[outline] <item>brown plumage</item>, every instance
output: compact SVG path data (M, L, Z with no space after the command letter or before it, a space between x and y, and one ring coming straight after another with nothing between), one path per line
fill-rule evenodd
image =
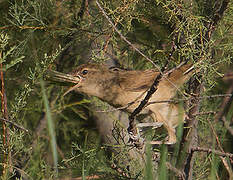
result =
M67 93L73 90L97 97L115 107L126 107L129 103L136 102L126 108L126 111L131 112L138 106L141 100L145 97L146 93L152 84L154 80L159 74L159 72L154 70L149 70L139 71L133 70L131 71L118 69L116 68L110 69L104 65L96 64L86 64L79 66L73 73L69 74L80 79L75 86L69 89ZM155 122L162 122L164 126L168 132L168 144L174 144L176 141L175 128L179 122L184 120L184 114L179 114L178 106L177 104L167 103L157 103L151 104L147 106L143 109L141 113L149 113ZM184 65L177 69L176 69L170 73L165 74L160 81L158 85L158 88L155 93L151 96L150 102L157 101L169 100L175 96L178 88L181 86L189 79L193 72L189 71L188 73L184 74L192 65Z

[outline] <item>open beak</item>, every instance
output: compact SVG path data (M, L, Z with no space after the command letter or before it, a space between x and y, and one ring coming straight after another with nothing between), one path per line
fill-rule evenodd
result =
M47 78L52 80L53 81L62 82L75 83L75 84L80 82L81 77L80 76L76 77L77 76L72 76L72 75L59 72L53 70L49 70L46 72L46 76Z
M74 90L80 86L80 84L77 84L73 86L68 89L63 95L64 96L70 92Z
M75 84L75 85L69 88L63 95L64 97L67 94L80 86L80 82L82 81L82 77L80 76L72 76L72 75L59 72L52 70L48 70L46 74L46 78L50 79L50 80L58 82L67 83L65 82L70 83Z

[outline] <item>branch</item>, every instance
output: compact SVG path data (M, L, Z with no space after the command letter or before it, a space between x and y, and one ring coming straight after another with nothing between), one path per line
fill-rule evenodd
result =
M221 156L220 155L220 159L221 159L223 164L228 172L229 176L229 179L233 179L233 174L231 166L231 164L229 164L226 158Z
M232 136L233 136L233 130L230 126L230 123L227 121L225 115L224 117L223 115L222 120L224 123L225 128L229 131Z
M218 135L213 126L213 124L208 117L207 120L209 124L210 128L212 131L213 135L214 135L218 146L221 151L224 152L224 150L223 149L220 141Z
M11 164L12 166L12 164L10 144L10 135L9 130L6 125L4 121L2 125L3 129L3 152L4 150L3 157L3 162L7 164L7 166L3 165L3 170L2 174L5 175L7 172L8 171L7 167L8 165L9 167L9 171L12 172ZM4 74L2 68L3 67L2 63L0 63L0 67L1 71L0 70L1 86L1 111L4 118L7 119L9 118L8 114L7 103L7 99L5 91L4 76ZM2 49L0 52L0 59L2 59Z
M111 20L106 13L97 0L96 1L96 3L98 7L101 11L102 13L114 29L126 43L130 45L130 46L147 60L153 64L158 70L160 73L156 78L149 91L148 91L146 96L143 101L141 101L140 105L137 107L129 117L129 126L128 131L133 133L133 135L136 135L137 133L135 121L135 116L140 113L140 112L145 106L146 105L153 94L157 89L158 84L160 80L163 76L163 71L164 71L167 64L166 62L166 64L161 70L159 66L158 66L149 58L137 48L129 41L124 37L120 31L119 31ZM165 77L169 82L175 86L172 82Z
M218 8L219 9L214 12L212 13L214 13L213 17L209 19L209 17L205 26L207 27L207 31L205 32L204 36L206 40L206 42L209 42L214 31L216 27L216 26L221 19L224 13L227 8L229 1L230 0L223 0L222 2L218 2L215 4L220 3L221 3Z
M77 15L77 23L80 24L83 18L85 12L86 6L86 0L82 0L81 7Z
M187 122L187 127L193 127L191 128L184 128L183 132L183 136L181 141L180 144L180 148L178 149L179 153L178 154L174 159L177 168L183 170L185 174L185 179L192 179L192 174L195 154L191 150L193 146L197 146L197 141L198 137L197 132L198 120L194 114L198 114L200 109L200 102L201 102L199 97L203 89L203 84L201 83L196 79L194 79L194 81L190 83L189 91L197 95L196 96L196 97L191 99L188 103L188 107L192 106L188 113L189 120Z
M233 94L232 94L226 93L228 94L219 94L207 96L196 97L186 98L178 99L166 100L156 101L152 101L147 104L148 105L156 103L177 103L181 101L188 101L196 99L200 100L204 99L213 98L221 97L225 97L229 98L229 97L233 96Z
M129 134L131 131L133 134L134 135L138 134L137 133L135 121L135 116L141 112L141 111L146 105L151 97L155 92L157 89L157 87L161 78L162 78L162 74L160 73L156 78L153 83L146 95L144 99L141 102L137 108L133 111L129 117L129 126L128 130Z
M199 147L194 147L191 149L194 153L194 151L199 151L208 153L212 153L216 154L220 156L226 157L233 158L233 154L231 153L227 153L212 149Z
M222 103L218 109L219 109L219 111L216 115L214 119L214 121L215 123L220 120L221 120L221 119L223 116L225 112L225 108L228 107L231 102L233 98L233 82L232 84L227 91L227 94L231 94L231 96L227 96L223 99Z
M4 118L0 118L1 121L6 122L18 128L19 129L20 129L28 133L29 131L23 127L11 121Z
M96 0L96 3L98 7L101 11L102 13L114 29L120 36L121 38L122 39L128 44L136 51L141 55L155 66L160 72L161 73L160 67L155 64L152 60L143 53L135 46L129 41L128 41L126 37L122 35L122 34L117 28L108 16L104 10L99 3L98 0Z
M222 17L224 13L227 8L229 1L230 0L224 0L221 5L221 6L217 12L215 14L213 18L213 24L211 25L216 26L219 21Z
M146 106L149 106L150 104L161 103L176 103L184 101L188 101L194 99L205 99L209 98L226 97L230 97L233 95L231 94L217 94L215 95L205 96L199 97L183 98L179 99L165 100L155 101L151 101L146 104ZM101 110L95 112L113 112L119 110L123 110L135 104L136 103L140 102L139 99L138 101L134 101L122 107L116 108L113 107L113 109L105 110ZM197 115L201 114L200 115L213 113L213 114L217 112L203 112L202 113L194 114Z
M61 178L57 180L83 180L83 177L71 177L73 178L69 177L63 177L65 178ZM90 180L98 179L102 179L100 175L91 175L89 176L85 176L85 179Z

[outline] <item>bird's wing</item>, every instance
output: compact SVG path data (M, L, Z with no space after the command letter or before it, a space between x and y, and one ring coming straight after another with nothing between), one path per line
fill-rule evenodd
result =
M118 72L119 74L118 79L119 77L119 84L122 89L126 91L137 92L143 91L146 90L151 87L151 86L155 79L159 74L159 72L155 70L135 71L127 71L123 70ZM178 88L184 84L192 75L194 73L194 69L192 68L193 64L185 64L166 73L164 73L166 77L162 77L160 84L162 81L162 86L167 86L167 88L177 89Z
M120 71L119 74L119 81L120 87L124 90L134 92L138 92L146 90L151 86L154 80L159 74L160 73L154 70L146 70L144 71Z

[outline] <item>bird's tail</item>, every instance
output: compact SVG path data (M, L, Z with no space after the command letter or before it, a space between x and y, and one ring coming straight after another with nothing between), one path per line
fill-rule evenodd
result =
M187 82L196 71L193 64L183 64L173 69L166 73L166 77L165 75L166 80L167 81L165 81L168 86L169 87L174 88L178 88L182 86L185 82Z

